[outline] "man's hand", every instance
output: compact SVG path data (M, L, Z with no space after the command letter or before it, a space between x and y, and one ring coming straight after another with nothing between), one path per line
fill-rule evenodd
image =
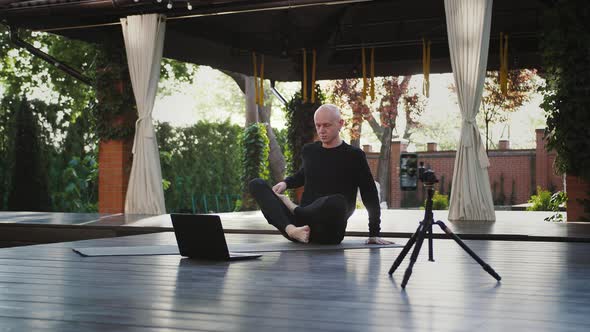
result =
M276 184L276 185L272 187L272 190L277 194L282 194L287 188L287 184L283 181Z
M366 240L365 244L371 244L386 245L393 244L395 243L387 240L385 240L379 237L370 237Z

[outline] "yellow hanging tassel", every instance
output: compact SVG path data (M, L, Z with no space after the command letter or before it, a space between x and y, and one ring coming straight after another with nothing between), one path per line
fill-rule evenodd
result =
M264 55L261 55L260 74L260 86L259 91L260 95L259 98L260 106L264 106L264 61Z
M258 105L260 105L259 100L258 83L257 76L257 65L256 56L255 52L252 52L253 70L254 83L255 91L255 103Z
M508 35L501 32L500 37L500 64L499 77L500 89L503 95L506 96L508 88Z
M504 82L504 86L503 91L504 89L504 94L507 95L508 89L508 34L507 34L503 37L505 37L504 42L504 50L503 48L504 54Z
M372 101L376 100L375 99L375 83L374 79L375 73L374 51L374 47L372 48L371 49L371 57L370 62L371 60L370 67L370 76L371 74L370 81L370 96Z
M365 100L366 99L367 91L367 85L366 68L365 49L363 46L362 51L362 76L363 82L362 95L362 99Z
M503 70L504 66L503 61L503 36L503 32L501 32L499 42L500 42L499 49L499 62L498 79L500 87L501 91L502 89L503 75Z
M423 37L423 57L422 61L423 67L423 94L427 97L429 97L430 82L429 79L431 59L430 55L431 49L431 41L426 42L426 41Z
M306 53L306 49L302 47L303 59L303 70L302 95L303 103L307 103L307 66Z
M311 76L312 74L311 83L311 102L312 104L315 103L315 99L316 95L315 94L316 74L316 49L313 49L312 54L313 54L312 63L312 71Z

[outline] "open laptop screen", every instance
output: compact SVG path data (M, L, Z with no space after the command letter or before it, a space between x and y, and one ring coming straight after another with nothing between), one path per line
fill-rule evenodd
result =
M219 216L215 215L176 214L171 214L172 222L180 254L187 257L194 258L216 260L229 260L229 254L221 222Z

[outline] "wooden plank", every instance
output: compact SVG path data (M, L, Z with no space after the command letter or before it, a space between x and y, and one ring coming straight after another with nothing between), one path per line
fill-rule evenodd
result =
M146 257L80 257L68 248L76 246L168 244L174 241L174 234L164 233L111 239L0 249L0 326L17 330L36 330L35 326L48 326L47 330L147 330L152 329L222 331L278 330L359 331L431 330L450 331L497 330L501 329L579 331L590 330L590 258L587 254L590 245L583 243L558 243L465 241L503 276L503 282L498 284L451 240L435 240L435 262L428 262L425 246L406 290L402 291L400 285L407 258L391 280L386 272L401 249L309 252L267 253L258 261L228 263L193 261L174 256ZM230 243L286 241L281 236L227 234Z
M0 242L4 241L12 243L21 242L47 243L54 241L69 241L94 238L131 235L167 231L172 231L169 215L121 215L101 216L92 214L40 213L28 213L0 212ZM467 239L482 239L532 241L581 241L590 242L590 223L556 223L543 221L544 217L551 216L551 212L496 211L497 222L448 222L447 211L434 211L435 219L443 220L458 234ZM415 230L419 221L423 219L425 212L418 210L382 210L382 221L381 225L383 236L398 237L409 237ZM259 210L251 212L220 213L225 228L228 233L244 233L277 234L276 230L266 222ZM368 236L368 218L366 210L359 209L350 218L347 230L350 236ZM438 236L444 235L441 230L435 226L434 233Z

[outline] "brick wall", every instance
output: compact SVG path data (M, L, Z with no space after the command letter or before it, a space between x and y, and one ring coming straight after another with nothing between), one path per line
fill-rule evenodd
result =
M133 140L127 141L101 141L99 147L99 198L98 202L99 208L99 213L123 213L125 205L125 197L127 190L132 163L132 151Z
M567 211L567 215L568 221L590 221L590 220L584 220L581 218L585 217L587 218L588 213L585 213L583 205L579 200L590 199L590 197L588 197L588 193L590 193L590 183L584 182L579 178L572 176L567 175L567 192L568 196Z
M553 166L555 158L555 153L547 152L543 138L543 130L537 130L537 149L517 150L509 150L509 142L503 141L500 145L501 149L489 151L490 166L488 170L493 197L496 205L509 205L526 203L531 195L535 193L538 185L544 189L557 190L563 190L563 181L561 176L555 173ZM419 161L423 161L426 167L434 170L440 182L437 187L438 191L445 194L450 194L455 158L455 151L436 151L436 143L428 143L428 151L417 152ZM419 187L417 191L402 192L399 187L399 161L400 153L405 151L406 143L394 141L391 148L391 191L388 206L392 208L420 206L426 193ZM372 173L376 176L379 153L369 152L364 146Z

